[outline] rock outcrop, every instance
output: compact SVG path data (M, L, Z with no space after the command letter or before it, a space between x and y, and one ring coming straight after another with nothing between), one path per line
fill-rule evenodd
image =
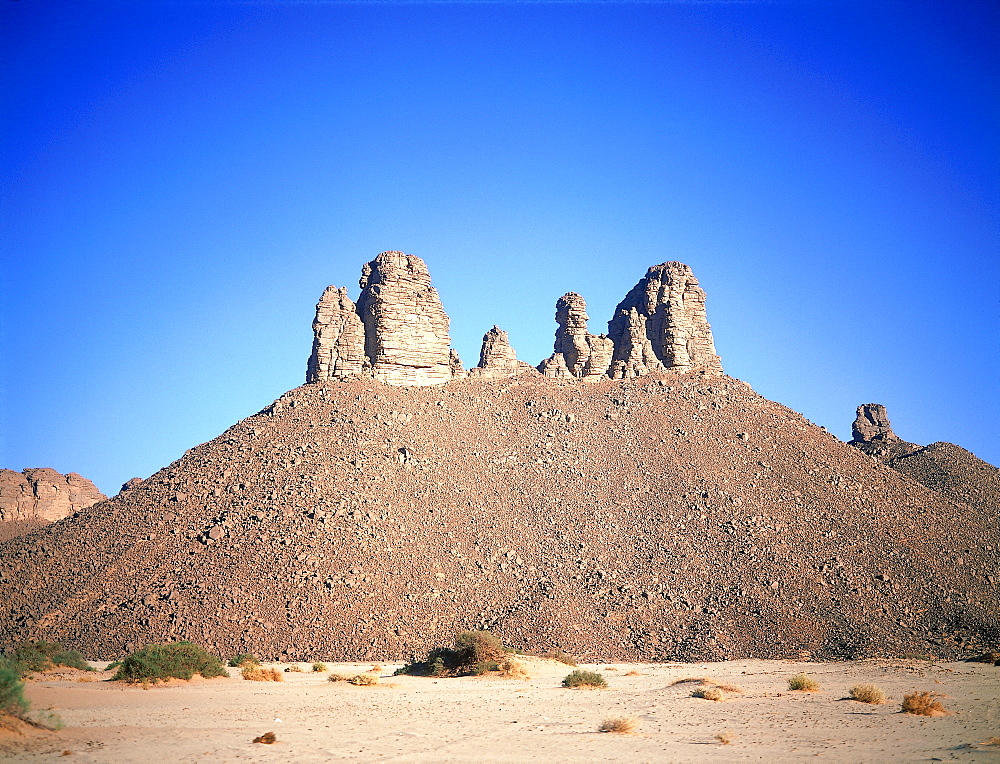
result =
M355 305L348 295L345 287L328 286L317 304L313 327L314 337L313 346L307 369L307 383L327 379L342 379L357 376L370 369L371 365L365 353L365 328L359 316Z
M893 431L884 405L871 403L859 406L853 426L853 440L848 444L887 464L898 472L952 499L1000 516L1000 470L961 447L947 442L939 442L924 446L903 441Z
M471 377L498 378L513 377L520 373L527 364L518 361L515 350L510 346L507 332L495 325L484 335L481 349L479 365L468 372Z
M444 384L454 378L454 361L449 346L449 321L436 290L431 286L429 272L422 258L395 251L384 252L363 267L360 285L362 290L356 306L350 299L345 288L328 287L319 301L313 326L314 342L307 370L307 383L328 379L349 379L360 376L371 377L390 385L419 386Z
M0 469L0 521L29 521L54 522L107 498L92 482L76 473L61 474L51 468L29 468L20 473L6 469Z
M878 441L891 442L900 440L893 432L885 407L880 404L871 403L863 404L857 408L856 418L852 426L853 441L868 442Z
M614 354L609 375L616 379L641 376L665 368L685 371L695 369L722 373L721 362L715 351L711 329L706 317L705 296L689 266L678 262L670 262L652 267L617 307L609 326L609 334L614 344Z
M584 298L575 292L570 292L560 297L556 304L556 320L558 324L553 356L545 360L537 368L546 377L591 378L600 378L608 372L614 352L614 342L606 335L592 335L587 332L588 317Z

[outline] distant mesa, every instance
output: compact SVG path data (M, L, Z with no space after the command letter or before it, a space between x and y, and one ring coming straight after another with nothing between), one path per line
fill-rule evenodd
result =
M396 251L384 252L363 267L359 301L354 304L343 287L328 286L318 302L313 323L314 341L307 367L306 383L332 379L372 378L393 386L438 386L460 378L503 378L530 372L531 366L518 360L505 332L496 326L485 334L479 365L466 373L456 352L450 348L449 319L431 282L427 266L421 258ZM640 377L664 369L695 370L723 373L705 311L705 294L687 264L670 262L652 267L617 307L607 334L593 335L587 331L586 303L582 296L571 291L557 300L556 308L557 329L553 355L539 364L538 371L546 377L591 379Z
M89 507L107 498L92 482L76 473L61 474L51 468L30 468L20 472L0 468L0 540L25 533L68 516L81 509Z

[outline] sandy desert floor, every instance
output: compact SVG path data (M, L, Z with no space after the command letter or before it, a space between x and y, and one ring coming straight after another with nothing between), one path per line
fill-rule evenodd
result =
M559 685L571 668L555 661L528 658L529 679L392 677L393 665L387 665L373 688L327 681L328 673L285 673L281 683L244 681L233 668L231 677L144 688L102 681L110 675L68 671L29 682L26 693L35 709L52 709L66 724L60 732L29 731L0 737L0 759L7 761L166 762L321 761L482 762L612 762L785 761L812 759L841 762L924 761L1000 762L1000 745L985 743L1000 736L1000 668L981 664L886 660L830 664L765 661L742 661L708 664L603 664L581 667L602 671L610 687L602 690L568 690ZM917 689L938 693L951 716L930 718L899 713L902 696ZM696 676L742 687L721 703L691 697L692 683L672 684ZM851 685L877 683L891 698L878 707L845 699ZM639 722L637 732L626 735L598 733L598 725L608 716L631 716ZM818 693L789 692L787 678L804 670L822 685ZM331 671L354 673L372 668L369 664L330 664ZM278 741L271 745L251 743L254 737L273 731Z

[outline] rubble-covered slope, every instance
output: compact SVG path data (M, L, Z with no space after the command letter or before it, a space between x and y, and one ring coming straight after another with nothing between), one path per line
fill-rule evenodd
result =
M296 389L117 497L0 547L0 633L5 644L28 638L51 638L95 658L111 658L146 642L188 638L225 654L252 652L266 658L397 659L449 641L458 628L492 627L515 647L539 651L557 647L593 659L645 660L796 656L806 651L827 658L923 653L951 656L1000 647L999 530L990 512L943 498L725 375L666 371L635 379L585 382L528 375L499 380L467 379L441 387L393 387L370 381L323 381Z

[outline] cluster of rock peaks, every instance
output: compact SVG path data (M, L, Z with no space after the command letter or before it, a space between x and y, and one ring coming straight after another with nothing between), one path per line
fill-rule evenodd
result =
M345 288L327 287L318 303L313 324L314 342L307 370L307 383L333 379L373 378L391 385L408 386L440 385L467 375L455 350L450 348L449 321L422 258L396 251L384 252L363 267L360 300L352 302ZM557 328L553 354L536 368L544 377L628 379L664 369L722 371L705 312L705 294L687 264L670 262L652 267L616 308L607 334L588 334L585 298L572 291L560 297L556 305ZM502 378L535 371L529 364L518 360L505 332L495 325L484 337L479 365L468 372L471 377Z

